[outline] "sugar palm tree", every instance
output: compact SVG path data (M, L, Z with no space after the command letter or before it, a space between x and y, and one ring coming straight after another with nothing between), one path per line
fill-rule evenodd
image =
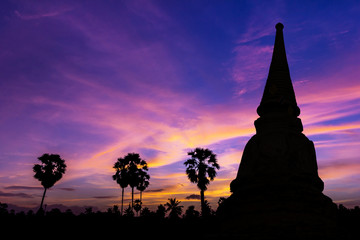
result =
M40 157L38 157L38 160L42 163L38 164L34 164L33 170L35 173L34 178L38 179L41 183L41 184L44 188L44 190L39 210L42 211L43 209L43 204L45 196L47 189L51 188L55 183L61 179L66 170L66 165L64 160L60 158L60 155L56 154L46 154L48 153L44 154Z
M181 215L183 206L179 206L179 204L182 202L175 199L177 198L169 198L169 203L168 201L165 205L166 209L166 212L169 212L169 218L172 219L178 219L180 216Z
M139 215L139 211L141 210L142 206L142 201L141 203L140 199L136 199L135 201L134 208L135 212L136 211L138 217Z
M134 188L138 186L140 181L141 181L141 171L148 171L147 163L145 160L141 159L139 154L137 153L128 153L124 158L128 164L127 169L127 175L129 186L131 187L132 191L132 209L134 205Z
M113 167L116 171L116 173L112 176L113 180L117 182L122 190L121 212L121 216L123 213L123 207L124 193L124 189L129 185L128 172L128 163L127 159L123 158L118 158Z
M137 184L136 189L140 191L140 200L142 203L142 192L148 187L150 183L149 181L150 177L146 170L142 170L144 169L139 169L139 177L138 186Z
M186 165L186 173L189 179L192 183L196 183L198 188L200 189L201 201L201 209L202 215L204 215L206 206L205 201L204 193L207 189L207 185L209 185L211 180L212 182L216 176L216 170L221 169L217 161L216 156L211 150L207 149L200 148L196 148L195 150L188 152L188 155L192 157L184 162L185 167Z

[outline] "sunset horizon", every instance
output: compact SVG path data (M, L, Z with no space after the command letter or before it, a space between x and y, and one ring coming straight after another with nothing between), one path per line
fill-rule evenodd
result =
M47 193L44 202L48 207L69 208L80 213L87 206L102 211L121 204L121 188L113 179L115 162L129 153L138 153L149 166L150 184L143 193L143 206L155 211L159 204L165 204L171 197L179 200L186 208L192 204L200 211L200 189L188 180L184 163L189 158L188 153L198 147L210 149L216 156L220 168L204 193L213 210L217 209L219 198L230 196L230 182L235 179L245 145L256 132L254 122L259 116L256 111L260 103L269 71L275 36L275 25L279 22L284 24L284 39L290 73L305 134L315 145L319 176L325 183L324 193L336 203L350 208L360 205L360 134L360 58L358 53L360 49L360 4L354 4L302 1L289 2L237 1L219 2L142 1L91 2L71 1L51 2L6 1L1 3L0 23L2 51L0 57L0 100L0 202L18 209L38 209L44 192L40 182L34 178L33 166L44 153L59 154L67 166L65 174ZM131 189L127 186L124 197L124 209L131 204ZM135 199L139 199L139 191L135 190Z

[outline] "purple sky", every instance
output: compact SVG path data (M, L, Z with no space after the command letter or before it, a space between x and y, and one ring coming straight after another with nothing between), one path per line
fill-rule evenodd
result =
M285 25L284 36L291 75L304 126L304 134L315 143L320 176L325 183L325 193L336 202L350 207L360 204L360 78L360 5L355 1L339 1L335 4L328 1L185 1L166 0L148 1L0 1L0 201L33 208L40 204L42 192L40 183L33 178L32 167L43 153L59 153L68 166L66 174L47 194L45 203L72 206L91 205L103 209L120 203L121 191L111 177L115 160L131 152L138 152L149 164L151 178L149 187L144 193L144 205L152 208L174 196L185 204L198 205L198 200L185 198L200 191L187 180L183 163L187 158L187 152L196 147L208 147L216 153L221 168L215 181L211 183L205 195L215 209L219 197L230 195L229 184L235 178L244 146L255 131L253 121L257 118L256 109L260 102L270 63L275 33L275 24L280 21ZM126 204L130 198L130 189L126 189Z

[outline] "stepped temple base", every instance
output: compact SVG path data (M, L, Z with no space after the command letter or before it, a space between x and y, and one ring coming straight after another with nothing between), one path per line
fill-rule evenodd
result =
M337 208L330 198L321 193L302 190L300 191L288 189L287 191L267 187L264 189L255 190L259 193L239 192L230 196L218 209L218 214L222 219L222 233L225 235L242 237L241 239L336 239L336 214Z

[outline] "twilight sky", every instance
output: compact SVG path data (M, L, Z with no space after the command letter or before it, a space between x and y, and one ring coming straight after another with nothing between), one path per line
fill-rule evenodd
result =
M33 178L32 167L43 153L59 153L68 166L66 174L47 194L45 203L72 206L93 205L103 210L115 204L120 204L121 190L111 177L114 172L112 167L117 158L132 152L138 152L149 164L150 185L143 195L144 206L152 208L174 196L185 204L199 205L199 201L188 197L200 191L187 180L183 163L187 158L187 152L197 147L206 147L216 152L221 168L215 181L211 183L205 195L215 209L219 197L230 195L229 184L235 177L245 144L255 132L253 121L257 119L256 108L260 102L270 64L275 34L275 24L280 21L285 25L284 36L290 71L304 127L304 133L315 145L320 176L325 183L325 193L335 201L349 207L360 205L360 4L356 1L227 1L177 1L173 0L80 1L0 1L0 201L32 208L40 204L42 193L41 183ZM126 190L125 203L130 202L130 188Z

